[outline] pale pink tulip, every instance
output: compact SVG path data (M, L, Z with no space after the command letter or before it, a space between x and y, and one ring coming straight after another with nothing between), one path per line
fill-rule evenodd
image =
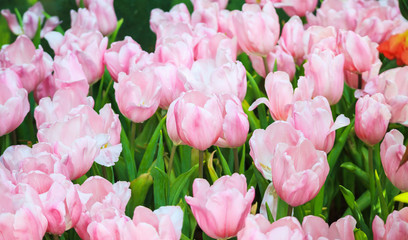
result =
M205 179L195 179L193 186L193 197L187 196L185 198L186 202L189 204L196 219L201 229L209 236L216 239L233 237L244 227L245 219L249 214L252 202L256 193L252 186L247 192L247 185L245 176L235 173L231 176L224 176L215 181L211 187Z
M310 240L326 239L353 240L354 238L354 230L356 226L356 221L353 217L349 215L340 219L329 226L322 218L310 215L303 219L302 227L306 235Z
M266 218L267 220L268 216L268 212L267 207L269 207L269 209L272 215L273 219L276 219L277 215L278 199L279 199L275 189L273 185L273 183L270 183L267 188L264 194L260 208L260 214Z
M218 14L220 10L219 6L216 2L212 2L209 0L203 0L205 1L199 0L201 1L195 1L196 3L194 9L195 9L191 16L191 22L192 26L202 25L210 29L212 29L216 31L218 30Z
M408 165L404 164L400 167L400 163L404 154L406 150L406 146L404 144L404 137L398 130L394 129L385 135L384 139L380 146L380 150L381 160L384 170L389 180L398 188L403 191L408 191Z
M104 60L106 64L108 70L113 79L117 82L119 73L122 72L129 74L130 66L130 59L140 57L143 51L138 43L128 36L126 36L124 40L112 43L111 48L106 51L104 56Z
M117 26L117 19L114 8L113 3L114 0L92 0L88 6L86 7L88 8L90 12L94 13L97 19L99 30L103 35L108 35L115 31L115 30Z
M73 34L79 36L84 33L92 31L97 31L98 29L98 21L94 13L85 8L79 8L77 13L73 10L72 9L70 13L71 19L71 27L69 31Z
M337 30L331 26L327 27L315 26L311 26L304 31L303 38L303 42L305 53L305 55L311 54L317 49L321 51L326 50L330 50L335 53L337 49L337 41L336 43L337 35Z
M279 18L272 4L273 3L268 3L262 8L256 4L244 4L242 8L242 12L237 10L233 12L232 19L235 35L236 36L241 49L248 54L255 54L265 56L271 51L278 41L280 31ZM268 42L263 40L268 39Z
M405 239L408 234L408 221L407 217L408 213L408 208L404 208L399 211L394 211L388 215L386 223L379 217L376 215L372 224L373 236L374 234L373 240L382 240L401 239Z
M44 10L41 2L38 2L31 7L23 14L22 19L23 28L20 26L15 14L12 14L9 9L4 9L0 12L6 19L8 23L10 29L14 34L19 35L23 34L23 33L31 39L33 39L38 30L38 26L41 26L44 20ZM51 31L60 24L59 18L54 16L47 19L41 31L40 32L40 36L43 37L47 33Z
M204 151L212 145L215 144L222 133L223 118L218 97L215 95L209 95L196 91L189 91L184 93L169 106L174 105L173 113L174 115L174 120L177 131L178 138L172 140L176 141L179 139L185 144L200 150Z
M156 111L159 105L161 96L161 82L153 77L148 71L135 71L127 75L124 73L120 73L118 83L114 83L115 97L121 113L134 122L143 122L152 116Z
M152 10L151 12L150 19L150 28L159 38L163 35L159 34L163 31L163 28L165 28L173 24L182 23L188 25L190 24L190 13L187 7L184 3L180 3L180 4L175 5L171 8L169 12L165 12L162 10L157 8Z
M316 149L324 151L327 153L332 149L335 138L335 130L348 125L351 121L342 114L337 117L334 123L330 106L326 98L321 96L316 96L313 100L299 101L295 102L293 106L293 110L287 121L293 125L298 130L302 131L305 137L309 139L314 145Z
M220 10L223 9L225 9L228 3L228 0L192 0L193 6L194 6L194 10L203 8L206 4L207 5L211 3L215 3L218 6Z
M267 179L272 180L272 169L271 164L275 156L278 145L293 146L297 145L299 141L303 138L303 134L299 131L293 128L289 123L282 121L276 121L267 127L266 130L260 129L256 129L253 134L249 141L250 147L250 154L253 160L256 167L263 175Z
M1 49L0 54L0 68L9 68L15 72L19 76L24 88L29 92L33 91L37 86L41 82L51 74L52 70L52 59L40 46L37 50L34 45L31 41L27 36L22 35L17 38L15 42Z
M0 136L4 135L16 129L23 121L30 108L27 91L23 87L17 74L9 69L1 69L0 72L0 118L2 119L2 123L0 125Z
M231 39L222 33L217 33L211 36L205 37L200 40L195 47L194 51L195 59L201 59L210 58L215 59L220 58L219 54L223 54L225 58L235 61L237 57L237 42L236 38Z
M336 56L331 50L326 50L322 52L317 52L313 53L308 56L307 61L304 65L305 72L305 76L310 80L309 84L313 85L313 97L320 96L325 96L331 105L335 105L341 98L343 94L344 80L344 76L343 72L344 66L344 55L342 54Z
M80 35L75 35L69 30L63 35L57 32L52 32L48 33L45 37L56 55L66 55L70 51L74 53L82 67L82 69L85 74L87 78L88 83L91 84L95 82L101 78L104 72L104 54L106 50L108 42L108 39L101 34L100 32L96 31L92 31L84 33Z
M130 183L120 181L113 184L101 177L97 176L94 176L87 179L82 185L77 188L85 208L82 213L79 221L75 228L76 231L82 239L91 239L91 235L86 231L91 222L95 221L100 222L106 219L114 219L123 217L126 206L130 198L131 190L129 189Z
M378 58L378 53L377 46L379 45L373 42L367 37L362 37L354 32L352 31L339 31L337 39L339 53L341 53L345 55L344 69L350 71L361 73L365 72L371 69L371 65L375 63Z
M244 144L246 140L248 134L249 128L248 116L244 112L242 108L241 102L238 98L233 95L225 94L220 96L221 108L222 108L223 118L222 134L215 144L216 146L233 148L238 147Z
M246 94L247 84L245 67L240 61L235 62L231 60L224 61L217 59L201 59L194 62L191 70L184 68L180 70L179 76L185 84L187 89L198 91L208 94L231 94L237 96L242 101Z
M304 30L303 24L301 20L298 16L293 16L283 27L281 36L278 42L282 49L292 55L298 65L303 61L304 54L304 49L302 44L298 44L303 42L303 38Z
M231 11L224 9L225 10L221 10L218 15L218 32L223 33L227 36L231 38L233 38L235 35L234 30L234 26L232 20L233 11Z
M3 182L0 185L0 189L2 193L2 197L0 199L0 236L4 239L11 240L26 239L41 240L45 234L47 227L47 220L43 213L40 199L36 191L29 186L24 184L20 184L13 189L7 189Z
M171 63L179 67L183 66L189 68L191 67L194 61L194 54L193 50L192 37L186 34L180 37L179 35L168 37L164 37L159 39L156 43L155 55L154 56L156 61L162 63ZM187 36L184 39L183 36Z
M361 140L367 144L372 146L380 142L383 138L387 130L391 114L385 102L385 98L381 93L377 93L372 96L371 97L367 95L359 99L356 104L355 117L355 133ZM377 126L373 129L372 126Z
M183 219L183 212L179 206L165 206L158 209L152 212L151 210L143 206L139 206L134 209L133 221L126 222L123 232L123 239L133 239L137 240L150 239L161 239L176 240L180 239L181 235L181 231Z
M275 7L282 7L285 12L290 16L292 16L296 15L301 17L305 16L308 12L313 12L317 5L318 0L281 0L274 4Z
M167 111L166 126L168 134L174 145L179 145L183 143L178 134L174 110L174 106L176 102L177 101L173 101L169 106L168 110Z
M265 217L260 214L254 216L250 214L245 221L245 226L238 234L238 239L243 240L271 240L275 239L290 240L299 240L306 239L305 234L299 222L296 218L292 217L285 217L280 219L276 221L271 224Z

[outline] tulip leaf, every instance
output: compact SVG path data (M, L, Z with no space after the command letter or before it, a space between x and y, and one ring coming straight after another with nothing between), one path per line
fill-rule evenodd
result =
M129 217L133 217L133 213L136 206L142 205L144 202L149 189L153 183L153 179L151 175L149 173L145 173L143 174L142 174L137 178L132 181L131 182L130 186L131 192L131 197L128 204L127 205L126 210L127 214Z
M355 229L354 234L355 240L366 240L368 239L367 236L363 231L359 229Z
M156 167L164 171L164 151L163 138L163 134L161 129L160 131L159 145L158 152L156 162Z
M242 152L240 164L239 168L239 172L240 174L244 174L245 168L245 158L246 154L245 156L246 151L245 146L246 146L245 143L242 147Z
M317 216L321 214L322 212L324 197L324 195L325 185L323 185L316 197L312 200L312 209L313 215Z
M340 165L340 166L348 170L354 174L361 180L362 180L362 184L367 187L368 187L369 183L369 177L367 173L357 166L351 162L345 162Z
M378 195L379 197L381 209L381 217L384 221L386 220L389 213L388 211L388 207L383 194L383 190L381 184L377 171L376 169L375 172L375 183L377 190Z
M41 38L41 27L42 29L41 23L41 19L39 16L37 27L37 29L33 39L32 40L33 44L37 49L40 44Z
M249 106L250 107L247 101L244 99L243 103L242 101L242 106L245 113L248 117L248 118L252 132L253 131L257 129L260 129L261 127L259 119L258 119L253 111L248 111Z
M363 216L356 202L355 201L355 197L353 193L342 185L340 185L340 190L347 204L350 208L352 212L353 217L355 218L357 222L357 226L361 228L367 235L368 233L370 237L372 233L366 224L364 220Z
M188 171L180 175L171 183L170 190L170 197L169 201L170 205L175 205L179 202L179 198L182 191L183 190L185 190L187 185L188 185L189 181L194 175L197 172L198 168L198 164L197 164Z
M404 18L408 20L408 2L405 0L399 0L399 6L401 14Z
M157 144L160 136L161 130L166 120L166 117L163 117L157 126L149 142L146 150L141 161L139 168L139 175L143 173L146 173L151 166L157 149Z
M156 167L153 167L150 173L152 175L154 182L153 180L153 185L154 203L155 209L158 209L159 207L168 205L168 201L169 197L168 196L170 183L169 185L169 179L167 174L162 170Z
M217 145L217 154L220 159L223 170L223 171L226 175L230 175L232 174L229 167L227 162L221 151L219 147Z
M131 180L135 179L137 173L136 164L134 160L134 156L130 149L129 141L126 135L126 134L122 128L120 136L121 136L122 150L122 154L127 166L128 172L128 179Z
M215 151L213 151L210 156L207 162L207 165L210 176L212 181L215 182L218 178L218 177L213 165L213 158Z
M267 215L268 219L270 223L273 223L274 221L273 214L272 216L271 210L267 202L265 202Z
M408 192L404 192L406 193L402 193L394 197L394 201L396 201L404 203L408 203Z
M353 118L348 126L344 130L336 143L331 151L328 155L327 159L330 167L330 171L331 173L342 151L347 140L349 133L350 135L351 130L354 126L354 123L355 119Z
M112 43L115 42L118 32L120 29L122 25L124 20L123 19L122 17L117 23L117 26L115 30L111 35L109 38L109 45L107 46L111 46Z
M278 196L277 212L276 219L274 220L278 220L282 218L287 216L288 210L289 205L283 200Z

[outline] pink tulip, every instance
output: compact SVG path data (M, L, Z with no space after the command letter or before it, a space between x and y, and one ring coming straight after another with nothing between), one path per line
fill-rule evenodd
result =
M161 239L176 240L180 239L181 235L181 231L183 219L183 212L179 206L168 206L162 207L152 212L151 210L147 208L142 206L137 206L134 211L133 220L126 223L123 233L123 239L134 239L138 240L149 239Z
M297 145L299 141L303 138L303 134L292 127L289 123L282 121L276 121L267 127L266 130L260 129L255 130L249 142L250 146L250 154L254 161L256 167L263 175L267 179L272 180L272 169L271 164L275 156L278 145L282 144L288 146L293 146Z
M176 36L160 38L158 42L156 43L155 56L156 61L162 63L171 63L179 67L184 66L190 68L194 61L194 57L192 40L191 36L185 35L183 36L187 36L187 39L181 36L177 35Z
M216 2L212 2L209 0L204 0L206 1L199 0L201 1L195 1L196 5L195 3L194 11L191 16L191 22L192 26L197 26L197 24L201 24L206 27L210 29L212 29L216 31L218 30L218 14L220 9L218 4Z
M379 76L378 85L384 85L379 87L379 91L384 93L385 98L387 103L390 107L391 114L392 114L390 122L395 123L400 123L408 127L408 87L406 83L407 79L407 75L408 67L401 67L388 70L384 72Z
M304 49L302 44L298 44L303 42L303 38L304 30L303 24L301 20L298 16L293 16L283 27L281 36L279 40L279 44L283 50L292 55L298 65L303 61L304 53Z
M85 208L82 213L79 221L75 228L76 231L81 238L82 239L92 239L87 229L90 224L94 221L100 222L106 219L113 219L122 218L127 204L130 198L131 190L129 189L130 183L120 181L113 184L101 177L97 176L94 176L87 179L82 185L77 188Z
M79 8L77 13L73 10L70 11L71 19L71 27L69 31L73 34L79 36L84 33L92 31L97 31L98 29L98 21L94 13L85 8Z
M261 10L260 6L256 4L244 4L242 12L240 11L234 11L232 18L234 29L239 45L242 49L242 50L248 54L252 53L257 55L266 56L271 51L278 41L280 29L279 20L278 16L272 4L273 3L267 3ZM268 42L263 40L268 39Z
M367 37L362 37L354 32L352 31L339 31L337 40L339 49L339 53L343 53L345 57L344 69L350 71L361 73L365 72L371 69L371 65L375 63L378 58L378 52L377 48L378 44L374 43Z
M316 150L312 142L303 138L294 146L289 146L282 144L278 144L276 147L274 157L271 164L272 174L272 178L277 194L287 203L292 206L299 206L311 200L317 195L324 183L329 172L329 167L326 153L322 151Z
M296 66L293 57L289 54L282 50L281 46L276 46L267 56L268 73L273 71L276 63L277 70L285 72L289 74L290 80L294 77L296 70ZM249 55L253 67L260 76L265 77L265 66L264 61L261 56L253 55Z
M80 35L76 35L68 30L64 36L57 32L52 32L48 33L45 37L54 51L56 55L62 56L68 54L70 51L74 53L82 67L82 69L85 74L87 78L88 83L91 84L95 82L101 78L104 72L104 54L107 48L108 40L105 36L104 38L101 33L97 31L92 31L84 33Z
M304 31L303 38L303 42L305 51L305 55L311 54L317 49L321 51L327 50L331 50L332 52L336 52L337 48L337 41L336 43L337 35L337 30L331 26L327 27L315 26L311 26Z
M383 221L379 216L375 216L374 220L372 224L372 228L374 237L373 240L383 240L400 239L404 239L408 234L408 222L406 217L408 213L408 208L404 208L399 211L394 211L388 215L387 220L385 225Z
M181 79L185 84L187 89L199 91L208 94L229 94L234 95L242 101L246 94L247 84L245 67L240 61L235 62L231 60L224 61L217 59L201 59L194 62L191 71L185 68L181 69L179 75Z
M234 26L232 20L232 16L234 12L224 9L225 10L221 10L218 15L218 32L223 33L227 36L231 38L232 38L235 36L234 31Z
M380 142L383 138L387 130L391 114L385 102L385 98L381 93L377 93L372 96L371 97L367 95L359 99L356 104L355 117L355 130L356 134L361 140L367 144L372 146ZM369 126L376 126L374 129Z
M233 148L241 146L245 143L248 134L249 128L248 116L244 112L242 108L241 102L238 98L233 95L225 94L220 97L221 106L223 114L223 127L222 125L223 132L222 134L215 144L216 146Z
M349 215L340 219L329 226L322 218L310 215L303 219L302 227L309 240L328 239L350 240L354 239L354 230L356 226L356 221L353 217Z
M159 38L163 35L160 34L164 29L170 25L177 25L177 23L181 23L187 25L191 24L190 23L190 13L187 7L184 3L180 3L180 4L175 5L171 8L169 12L165 12L161 9L156 8L151 11L150 20L150 28Z
M0 236L4 239L10 240L25 239L41 240L45 234L47 227L47 220L42 211L42 206L38 194L29 186L24 184L20 184L12 189L7 189L4 182L0 182L0 189L2 193L2 197L0 199L0 223Z
M195 59L202 59L209 58L216 59L220 57L219 54L226 58L234 61L237 57L237 42L236 38L231 39L222 33L217 33L211 36L205 37L200 40L195 47L194 51Z
M42 48L36 49L34 45L28 37L22 35L17 38L15 42L3 48L0 52L0 67L5 68L9 68L15 72L19 76L24 88L29 92L33 91L39 83L51 74L52 70L52 58L48 54L44 52Z
M305 16L308 12L313 12L317 5L318 0L280 0L279 2L274 4L275 7L282 7L286 13L290 16L292 16L297 15L301 17Z
M174 109L175 101L173 101L169 106L168 110L167 111L166 126L168 134L173 143L173 144L178 145L182 144L183 142L178 135Z
M381 151L380 152L382 165L387 176L391 183L404 192L408 190L408 173L407 175L408 168L408 164L399 165L406 150L406 146L404 144L404 137L398 130L394 129L385 135L384 139L380 146Z
M174 121L177 132L177 138L172 140L176 142L179 139L185 144L200 150L204 151L212 145L215 144L222 133L223 118L218 97L215 95L209 95L196 91L189 91L184 93L170 105L169 109L173 107L173 111L168 113L174 114ZM168 116L169 118L173 118L173 116Z
M227 238L235 236L244 227L245 219L248 215L250 211L252 202L256 193L252 186L247 192L246 176L235 173L231 176L224 176L216 180L212 186L204 179L195 179L193 186L193 197L187 196L185 198L186 202L189 204L196 219L201 229L209 236L213 238Z
M108 70L113 79L117 82L119 73L122 72L129 74L130 63L130 59L141 55L143 51L138 43L134 41L130 36L126 36L124 40L112 43L111 48L106 51L104 57L105 62Z
M245 221L245 226L238 234L238 239L245 240L263 240L284 239L299 240L306 239L305 234L299 222L296 218L292 217L285 217L280 219L276 221L271 224L264 216L258 214L254 216L250 214Z
M214 3L218 6L220 10L226 8L228 4L228 0L192 0L193 5L195 10L203 8L203 5L207 5L213 3Z
M260 214L266 218L267 219L268 218L268 214L267 207L269 207L269 209L272 215L273 219L276 219L277 215L278 199L279 199L275 189L273 185L273 183L270 183L267 188L264 194L260 208Z
M329 103L325 97L317 96L313 100L299 101L295 102L293 106L293 110L287 121L293 125L295 129L302 131L305 137L309 139L314 145L316 149L323 151L327 153L332 149L335 138L335 130L342 127L347 126L350 122L350 120L342 114L337 117L335 122L333 122L333 118Z
M6 19L8 23L10 29L14 34L19 35L24 34L31 39L33 39L38 29L39 24L42 25L44 18L44 10L41 2L37 2L24 13L22 17L23 25L23 30L18 22L15 14L13 14L7 9L2 10L1 13ZM50 17L45 23L43 28L40 33L40 36L43 37L47 33L51 31L60 24L58 17Z
M330 104L333 105L337 103L341 98L343 94L344 80L344 76L343 72L344 66L344 58L343 54L337 55L337 56L329 50L326 50L322 52L317 52L313 53L308 56L308 61L304 65L305 75L312 85L314 90L313 93L313 97L320 96L326 97Z
M16 129L23 121L30 108L27 91L23 87L17 74L9 69L2 69L0 72L0 117L2 120L2 124L0 124L0 137Z
M121 113L134 122L143 122L152 116L156 111L159 105L161 96L161 83L146 71L135 71L127 75L124 73L120 73L118 83L114 83L115 97Z
M117 26L117 19L114 8L113 3L114 0L93 0L89 2L91 3L86 7L90 10L90 12L94 13L97 19L99 30L103 35L108 35L114 32Z

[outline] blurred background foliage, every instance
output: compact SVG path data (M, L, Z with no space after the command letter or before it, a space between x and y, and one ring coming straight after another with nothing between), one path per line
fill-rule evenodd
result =
M123 18L124 22L119 32L116 40L122 40L126 36L130 36L140 44L144 50L150 52L154 51L156 39L154 33L150 30L149 23L150 13L152 9L159 8L165 11L169 11L171 7L179 3L185 3L192 12L192 5L190 0L114 0L114 6L118 20ZM62 22L61 25L64 30L67 30L70 26L70 10L72 9L76 10L77 8L74 0L39 0L43 4L45 11L52 16L58 16ZM9 9L13 14L16 7L22 15L27 9L38 1L38 0L0 0L0 9ZM0 16L0 45L11 43L16 38L10 31L4 17ZM240 9L245 0L231 0L228 9ZM45 44L43 40L41 44Z

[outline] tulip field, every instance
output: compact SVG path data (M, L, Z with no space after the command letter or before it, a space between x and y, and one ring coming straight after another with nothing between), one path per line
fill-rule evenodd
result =
M331 240L370 239L379 240L408 239L408 0L137 0L2 0L0 6L0 240L74 239L97 240L209 240L213 239L264 240Z

